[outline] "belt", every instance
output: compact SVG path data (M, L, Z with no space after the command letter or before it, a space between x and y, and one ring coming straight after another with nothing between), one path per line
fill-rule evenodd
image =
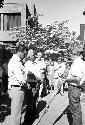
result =
M75 83L70 83L70 85L77 86Z
M19 85L11 85L11 87L22 87Z

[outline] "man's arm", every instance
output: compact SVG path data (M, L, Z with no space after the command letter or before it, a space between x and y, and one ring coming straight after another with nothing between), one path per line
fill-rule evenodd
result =
M81 80L82 79L76 76L71 76L70 78L66 78L65 82L69 83L67 84L74 83L77 85L79 85Z

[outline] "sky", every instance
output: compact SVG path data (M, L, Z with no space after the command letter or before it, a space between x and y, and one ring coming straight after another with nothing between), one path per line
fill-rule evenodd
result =
M85 10L85 0L3 0L7 2L9 1L14 2L27 3L29 7L30 4L32 7L33 3L35 3L36 9L38 14L40 14L43 16L39 16L38 19L39 23L43 25L44 26L49 25L47 24L51 24L55 21L60 21L60 22L64 20L69 20L68 25L69 30L72 32L72 31L76 31L76 33L77 37L80 33L80 24L84 24L85 22L85 15L83 15L83 13Z

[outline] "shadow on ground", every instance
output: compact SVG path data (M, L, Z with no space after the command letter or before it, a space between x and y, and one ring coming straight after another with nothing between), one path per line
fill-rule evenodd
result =
M40 113L46 106L46 101L41 100L41 101L38 102L37 108L37 112ZM36 119L37 118L32 118L30 122L28 123L24 123L24 122L20 125L29 125L27 124L32 125L33 124Z
M11 101L7 93L6 95L0 96L0 122L3 122L6 116L10 115L11 111L10 105L11 107Z
M68 118L69 125L72 124L72 118L71 113L69 108L69 104L66 108L58 118L54 121L53 125L54 125L60 120L63 115L67 114L67 118Z
M38 102L37 109L38 113L39 113L45 108L47 103L45 103L47 102L42 100Z
M4 121L6 117L7 116L11 114L11 100L8 95L9 94L4 94L6 95L0 96L0 123L4 122ZM46 102L42 100L38 102L37 109L38 113L39 113L45 108L46 104ZM23 106L23 111L22 112L23 114L26 110L26 104L25 106L26 103L26 99ZM32 125L31 123L30 125ZM34 120L33 119L33 121L34 121ZM32 123L33 123L33 122L32 121Z

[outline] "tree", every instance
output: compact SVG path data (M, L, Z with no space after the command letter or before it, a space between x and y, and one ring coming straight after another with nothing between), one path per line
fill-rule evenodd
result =
M29 24L26 28L26 32L25 29L25 27L23 27L17 28L17 27L10 30L10 33L13 39L15 36L20 41L28 45L31 44L33 44L39 48L43 48L44 45L45 49L55 47L55 50L57 46L58 47L63 46L64 48L64 44L68 42L70 39L70 33L67 27L64 27L64 24L68 22L67 21L57 22L58 21L55 22L51 25L47 25L47 26L43 28L42 25L38 24L37 31L36 29L35 31L36 27L30 28Z
M28 24L26 27L16 27L10 30L10 34L12 38L15 38L15 36L18 40L17 44L25 44L27 47L35 49L35 51L43 50L42 51L44 52L49 49L57 50L62 49L66 49L67 51L68 58L71 58L73 54L74 53L72 53L74 49L80 49L80 47L83 48L80 46L81 42L71 38L71 35L75 35L73 33L71 34L66 25L68 22L68 20L64 20L66 21L60 21L62 22L55 21L53 24L49 25L45 26L47 27L42 27L42 25L40 24L37 25L37 28L36 26L31 28Z

